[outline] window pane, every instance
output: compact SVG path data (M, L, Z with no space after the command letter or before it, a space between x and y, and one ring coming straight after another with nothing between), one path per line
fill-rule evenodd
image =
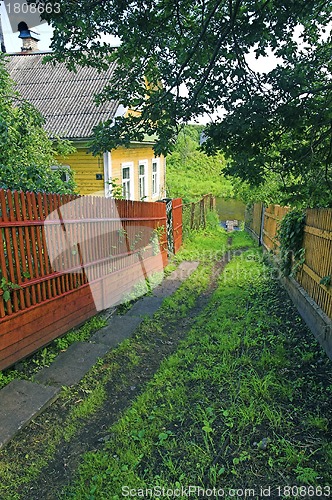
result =
M141 177L139 183L140 198L143 198L145 196L144 181Z
M122 169L122 178L125 179L129 179L130 177L130 168L128 167L126 167Z
M123 188L123 197L126 199L130 199L130 181L128 180L124 180L122 184Z

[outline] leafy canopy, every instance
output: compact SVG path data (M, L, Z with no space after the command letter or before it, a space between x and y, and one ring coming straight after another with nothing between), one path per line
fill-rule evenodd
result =
M20 98L19 94L14 89L14 85L10 78L6 69L4 57L0 55L0 181L0 188L16 190L43 191L61 193L69 193L74 191L74 184L71 178L67 181L62 180L63 168L53 172L49 166L58 164L55 159L55 154L67 154L73 150L70 145L63 141L51 142L43 128L44 120L37 110L29 103Z
M332 97L330 28L332 3L321 0L209 0L194 2L187 0L76 0L61 3L61 10L44 16L55 26L53 45L57 59L67 61L70 67L80 64L102 68L114 62L117 66L114 80L99 97L99 101L116 100L127 108L140 110L141 114L116 118L115 124L101 124L96 130L95 152L127 144L131 140L142 140L143 132L158 135L156 153L169 153L179 127L203 113L220 114L207 128L205 148L208 153L223 151L229 160L227 170L256 186L276 178L286 202L332 205L332 173L331 168L332 148L331 101ZM280 61L275 69L266 73L254 71L248 62L248 55L265 56L271 51ZM100 33L118 36L122 43L116 50L100 39Z

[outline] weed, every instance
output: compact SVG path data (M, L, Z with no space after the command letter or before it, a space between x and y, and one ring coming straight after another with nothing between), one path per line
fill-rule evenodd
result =
M6 302L10 301L12 291L17 290L21 288L20 286L7 280L3 277L1 277L0 282L0 290L2 290L3 301Z
M305 467L297 466L294 471L297 474L296 478L298 482L298 484L305 484L310 485L315 484L316 481L319 475L316 471L309 467Z
M1 372L0 373L0 389L1 389L13 380L16 379L20 378L24 378L18 370L12 369L11 369Z
M326 432L328 431L328 428L329 420L325 417L318 415L309 414L306 418L306 420L309 426L315 427L317 429L321 431Z

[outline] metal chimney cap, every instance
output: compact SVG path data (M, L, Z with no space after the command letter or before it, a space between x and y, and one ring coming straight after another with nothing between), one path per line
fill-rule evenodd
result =
M35 35L39 35L39 34L29 29L27 24L23 21L18 24L18 30L20 33L18 38L26 39L28 38L32 38L37 41L40 39L32 35L32 33Z

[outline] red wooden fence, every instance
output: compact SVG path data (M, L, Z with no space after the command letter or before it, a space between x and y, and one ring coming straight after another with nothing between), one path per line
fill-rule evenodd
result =
M161 269L167 263L166 232L153 231L166 223L165 203L152 203L105 199L100 197L80 197L67 195L35 194L0 190L0 370L14 363L94 315L97 311L118 303L137 281ZM161 233L161 242L157 239Z

